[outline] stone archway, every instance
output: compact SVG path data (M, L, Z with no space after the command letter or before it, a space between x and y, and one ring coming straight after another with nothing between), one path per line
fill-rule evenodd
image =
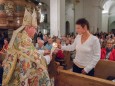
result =
M105 0L105 2L103 4L102 19L102 31L105 32L111 31L113 27L113 24L112 24L115 20L115 12L114 14L115 6L115 1L113 0Z
M70 32L70 25L69 21L66 21L66 34L67 36Z
M115 21L114 21L110 24L109 31L115 31Z

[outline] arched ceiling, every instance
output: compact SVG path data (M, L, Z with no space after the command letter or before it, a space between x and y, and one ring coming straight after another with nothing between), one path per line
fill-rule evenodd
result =
M109 13L110 11L110 9L113 9L111 8L115 6L115 0L106 0L103 6L103 10L104 9L102 13Z

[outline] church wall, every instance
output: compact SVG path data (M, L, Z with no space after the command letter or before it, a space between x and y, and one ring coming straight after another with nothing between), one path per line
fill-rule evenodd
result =
M115 27L113 22L115 22L115 6L113 5L112 7L111 5L108 13L103 13L102 16L103 16L102 19L102 31L104 32L108 32L109 31L110 33L111 29L114 29Z
M104 13L106 14L102 14L102 32L108 32L108 17L109 17L108 13Z
M75 24L74 19L74 7L73 0L66 0L65 9L65 25L67 20L68 22L69 20L70 26L70 33L74 32L75 28L75 26L74 22ZM65 27L65 29L66 29L66 28Z
M109 31L111 31L111 29L115 29L115 26L114 26L115 23L114 23L115 22L115 15L111 15L111 16L109 16ZM114 24L113 24L114 23Z
M83 18L83 17L87 19L89 21L90 25L90 29L92 30L89 30L93 33L97 32L98 28L100 32L101 31L105 31L103 32L107 31L107 27L106 25L106 29L104 25L102 28L102 8L100 7L100 3L96 0L78 0L80 1L79 3L75 3L74 0L65 0L65 3L64 2L60 4L60 15L61 15L63 16L60 16L60 29L61 35L64 35L66 32L66 27L65 29L66 23L66 21L69 21L70 25L70 33L75 32L75 24L76 20L80 19L78 18ZM43 2L47 3L50 8L50 2L49 1L51 0L43 0ZM50 24L50 9L48 11L48 21ZM64 7L63 3L64 4L65 4L65 9ZM66 15L64 17L63 13L64 14ZM64 12L65 10L65 14ZM103 29L104 27L105 29Z
M61 36L65 35L65 30L66 32L65 25L65 0L60 0L60 34Z
M93 33L97 32L97 28L99 28L100 31L101 29L101 24L100 24L102 20L101 19L102 16L100 15L102 15L101 12L102 11L98 1L96 0L79 0L81 1L77 4L76 5L75 14L76 12L75 16L75 20L79 19L80 18L85 18L89 21L90 25L90 31Z
M50 21L50 0L40 0L43 2L47 4L48 5L47 12L48 18L47 16L48 20L48 24Z

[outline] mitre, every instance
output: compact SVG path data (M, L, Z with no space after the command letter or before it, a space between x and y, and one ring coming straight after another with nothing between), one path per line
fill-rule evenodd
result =
M37 15L35 10L34 8L32 15L26 8L25 11L23 21L22 26L18 28L18 29L14 31L10 42L9 45L9 47L13 47L12 46L16 37L19 32L23 30L26 26L32 26L36 28L37 28Z

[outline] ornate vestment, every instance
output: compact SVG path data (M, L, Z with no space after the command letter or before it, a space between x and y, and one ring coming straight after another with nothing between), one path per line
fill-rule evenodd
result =
M3 85L6 86L51 86L49 76L47 71L47 67L45 59L41 56L40 55L34 46L32 42L32 40L28 35L26 32L27 31L21 31L23 32L19 32L15 38L13 43L12 47L11 47L7 50L7 54L4 61L3 62L4 69L3 78Z

